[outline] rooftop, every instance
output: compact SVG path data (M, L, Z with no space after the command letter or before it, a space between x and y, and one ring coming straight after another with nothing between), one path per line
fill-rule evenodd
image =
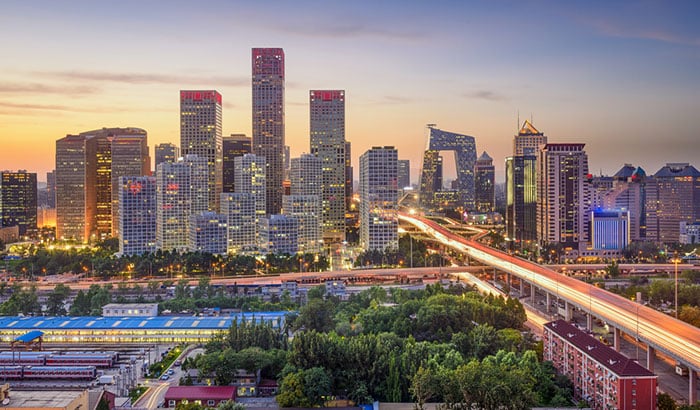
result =
M165 400L196 399L226 400L235 398L236 386L170 386L165 394Z
M652 372L640 365L635 361L630 359L606 345L569 323L563 320L558 320L544 325L545 327L566 340L580 350L594 359L619 377L656 377Z
M83 394L85 391L24 391L12 390L9 397L10 401L7 405L2 407L17 408L64 408Z
M67 316L54 317L50 316L25 317L13 316L6 316L0 317L0 334L8 330L42 330L111 329L119 330L130 329L210 329L227 330L235 320L239 322L283 320L288 312L284 311L276 312L246 312L224 317L172 316L140 317L116 317L82 316L77 317Z

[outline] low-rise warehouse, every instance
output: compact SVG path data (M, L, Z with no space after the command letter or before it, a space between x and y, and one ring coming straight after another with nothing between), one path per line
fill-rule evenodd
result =
M165 316L143 317L96 317L92 316L78 317L63 316L59 317L40 316L36 317L24 317L12 316L0 317L0 342L9 343L19 336L33 330L43 331L43 343L201 343L206 342L220 332L229 329L234 322L266 322L279 329L283 328L287 312L279 311L277 312L247 312L225 317L205 317L189 316L185 317Z

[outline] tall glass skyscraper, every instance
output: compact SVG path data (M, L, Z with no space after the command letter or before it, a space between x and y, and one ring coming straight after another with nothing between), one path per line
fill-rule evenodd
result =
M23 236L36 230L37 226L37 174L21 170L16 172L10 171L4 171L0 172L0 227L19 226L19 235Z
M119 252L124 255L140 255L147 252L155 252L156 248L156 178L148 176L138 177L121 177L118 191L119 201Z
M311 153L315 155L321 160L322 168L322 215L323 237L326 242L340 242L345 240L345 186L346 180L345 147L345 90L310 90L310 119Z
M360 245L366 250L375 250L398 249L398 153L394 147L387 146L385 147L374 147L364 153L360 158L360 217L361 221L360 238Z
M243 155L251 153L251 138L246 136L245 134L232 134L229 136L223 137L223 192L227 193L231 193L235 192L235 168L234 159Z
M253 145L252 150L254 154L266 158L266 214L279 214L282 206L284 167L285 128L284 121L285 107L284 103L285 87L285 76L284 53L281 48L252 48L252 141Z
M180 94L181 143L180 148L183 156L190 155L196 155L207 160L207 182L208 210L217 212L219 208L220 195L222 191L222 98L221 94L214 90L182 90Z

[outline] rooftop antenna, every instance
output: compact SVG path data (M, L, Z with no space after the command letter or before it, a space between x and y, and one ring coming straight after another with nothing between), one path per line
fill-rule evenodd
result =
M533 118L533 114L531 111L531 116L530 123L533 124L534 123Z
M519 129L520 127L520 121L519 108L517 111L517 120L516 129Z

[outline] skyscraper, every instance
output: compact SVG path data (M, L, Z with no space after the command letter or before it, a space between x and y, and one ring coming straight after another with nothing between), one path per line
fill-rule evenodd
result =
M410 160L398 160L398 183L399 189L403 189L411 186L410 179Z
M492 158L484 151L481 156L477 159L474 172L475 176L475 196L476 212L493 212L495 207L495 193L494 189L495 185L495 169Z
M156 251L156 178L149 176L140 176L138 177L121 177L118 191L119 201L119 252L124 255L139 255Z
M353 192L353 173L354 173L352 165L351 152L351 144L348 140L345 143L345 194L346 202L345 206L346 208L346 212L350 212L352 206Z
M256 237L257 227L255 208L255 195L248 193L223 193L221 201L221 214L225 216L228 224L227 239L227 251L234 254L249 251L253 251L257 249Z
M296 218L299 227L298 240L299 250L305 252L315 252L319 250L321 237L321 218L322 176L322 162L320 158L312 154L303 154L299 157L291 159L290 177L291 181L291 195L283 195L283 214Z
M56 205L56 197L55 192L56 188L55 171L51 171L46 173L47 183L47 207L55 209Z
M567 248L578 251L580 246L588 241L588 227L590 219L588 183L588 158L582 143L547 143L538 151L537 168L537 226L538 240L543 243L558 243Z
M284 53L281 48L252 48L252 116L253 120L252 133L253 154L266 158L266 214L279 214L282 205L284 166L285 128L284 119L285 107L284 103L285 87L285 74Z
M688 163L668 163L655 173L653 177L646 180L646 239L659 243L674 243L680 240L680 222L693 223L700 222L700 171Z
M537 160L537 155L540 145L547 143L547 137L533 126L527 119L513 139L513 157L506 158L506 220L507 236L515 241L517 247L525 247L532 241L537 240L537 172L536 168Z
M156 241L158 249L182 252L188 250L189 224L191 214L199 214L206 211L208 203L208 160L194 155L188 155L174 163L165 162L160 164L157 169L156 196L157 207L156 218Z
M160 164L164 162L175 162L180 156L180 152L179 148L175 144L169 143L164 143L155 145L155 169Z
M61 239L72 239L82 242L86 242L91 239L103 239L114 235L117 231L118 217L118 192L119 178L123 176L140 176L150 174L150 162L147 144L147 132L141 128L104 128L65 137L56 141L56 193L57 237Z
M322 213L323 237L326 242L342 242L345 238L345 185L346 181L345 130L345 90L310 90L310 119L311 153L320 158L322 165Z
M301 156L296 158L291 158L290 178L292 195L313 195L321 197L323 190L322 160L318 157L312 154L301 154Z
M222 191L222 98L221 94L214 90L182 90L180 94L181 141L180 148L183 156L190 155L196 155L207 160L207 186L208 210L216 212L219 208L220 195Z
M226 217L227 216L213 212L204 212L197 214L191 214L189 224L189 237L188 248L190 252L201 252L219 255L227 253L227 235L228 231Z
M256 220L264 216L266 212L266 176L265 159L254 154L246 154L234 159L235 169L235 185L237 193L247 193L252 195L255 199Z
M377 250L394 249L398 248L398 187L397 183L398 173L397 167L398 155L397 150L393 147L388 146L384 147L374 147L364 153L360 158L360 245L366 250Z
M645 208L646 186L646 172L640 167L635 168L629 164L625 164L613 177L613 186L611 190L603 194L600 206L605 209L616 209L627 210L629 214L629 237L630 241L638 241L646 239L646 215Z
M17 171L0 171L0 227L18 226L19 235L22 236L33 233L37 228L37 177L36 173L30 173L24 170Z
M299 234L298 222L296 218L286 215L276 214L260 218L259 225L259 246L260 250L267 253L280 254L294 254L298 252L298 232Z
M235 191L235 169L234 158L251 153L251 139L244 134L232 134L229 136L223 137L223 192L231 193Z

